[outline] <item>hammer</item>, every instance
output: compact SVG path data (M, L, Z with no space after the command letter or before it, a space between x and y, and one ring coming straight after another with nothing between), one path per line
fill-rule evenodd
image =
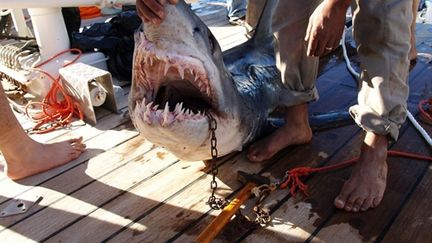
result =
M257 186L266 184L270 184L270 179L256 174L250 174L242 171L238 171L237 178L239 181L246 185L238 192L236 196L221 212L204 230L198 237L195 241L202 243L207 242L211 242L222 230L230 220L244 202L250 197L252 189Z

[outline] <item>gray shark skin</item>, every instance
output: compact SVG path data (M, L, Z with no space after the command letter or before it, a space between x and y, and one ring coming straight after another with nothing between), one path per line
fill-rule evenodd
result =
M282 86L280 74L275 64L274 47L274 39L271 29L271 15L277 1L268 0L256 30L255 36L243 44L222 53L218 43L207 27L183 1L166 7L167 17L159 26L144 22L143 28L136 34L132 85L129 97L129 108L132 121L142 136L157 145L164 147L179 158L189 160L205 160L211 158L209 123L207 114L211 114L217 122L216 132L218 155L222 156L241 149L263 133L270 113L276 108Z

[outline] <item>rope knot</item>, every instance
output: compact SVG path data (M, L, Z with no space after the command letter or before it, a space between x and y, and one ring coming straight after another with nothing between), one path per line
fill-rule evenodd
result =
M314 172L314 169L309 167L299 167L293 169L286 172L286 179L280 186L281 189L289 188L291 196L295 196L297 192L299 190L304 194L308 197L308 195L307 191L308 187L300 178L300 177L307 176Z

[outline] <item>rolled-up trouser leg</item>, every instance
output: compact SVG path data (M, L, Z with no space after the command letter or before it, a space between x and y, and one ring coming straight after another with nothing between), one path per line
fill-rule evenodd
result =
M304 40L310 15L321 2L321 0L310 0L306 1L300 0L280 0L273 16L273 31L275 32L276 44L276 59L277 65L280 71L285 88L280 95L280 106L291 106L304 103L318 99L318 93L315 87L315 82L318 69L318 57L308 57L306 54L306 44Z
M360 90L358 96L358 104L351 107L350 112L357 124L367 131L382 135L388 135L390 139L397 140L400 126L405 120L406 116L408 89L407 81L409 65L408 54L410 47L410 26L412 18L412 1L408 0L356 0L357 7L354 13L354 33L361 65Z

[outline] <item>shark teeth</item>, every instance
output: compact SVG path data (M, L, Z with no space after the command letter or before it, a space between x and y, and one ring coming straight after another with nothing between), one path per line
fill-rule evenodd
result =
M171 66L167 63L165 63L164 72L164 76L166 76L170 67Z
M146 104L146 100L145 98L140 102L136 102L135 113L136 114L138 113L139 118L149 125L156 125L158 124L163 127L167 127L171 125L177 121L190 120L199 120L205 118L205 113L200 112L202 111L195 112L190 109L184 107L182 102L176 104L174 109L170 112L170 105L166 102L164 108L158 109L160 105L153 105L153 101Z
M182 102L176 104L174 109L170 112L170 106L168 102L165 104L164 108L159 109L159 105L156 104L155 106L153 102L146 103L148 102L145 98L140 102L136 102L136 104L134 112L137 117L144 121L148 125L152 126L160 124L159 125L164 128L168 127L177 121L190 120L199 120L205 118L205 113L201 112L202 111L195 112L190 109L184 107Z
M184 79L184 70L181 66L179 69L178 67L178 72L182 80Z
M136 58L141 59L141 58L145 61L139 66L135 67L135 70L143 70L142 73L135 71L135 80L138 80L140 84L147 90L157 90L160 80L165 80L168 75L175 81L177 80L171 76L177 74L179 79L188 81L194 85L204 94L211 99L215 103L215 98L212 94L212 89L210 85L206 70L202 62L197 59L191 57L181 56L174 53L160 53L155 50L153 45L147 43L145 48L143 48L141 53L137 54Z

